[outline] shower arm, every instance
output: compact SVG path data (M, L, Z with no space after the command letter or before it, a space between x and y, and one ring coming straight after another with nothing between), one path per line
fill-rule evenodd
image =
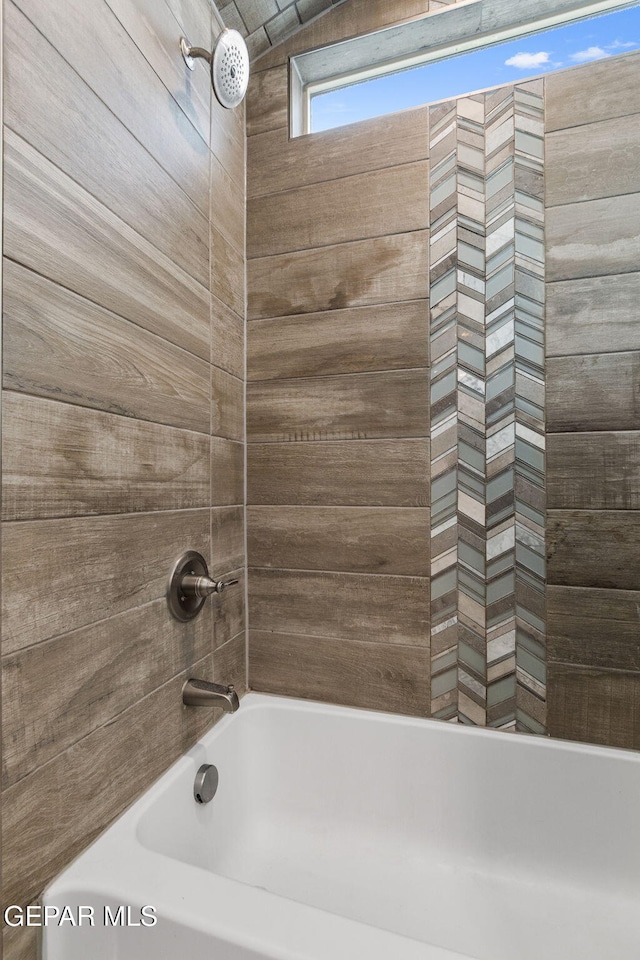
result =
M213 57L213 53L208 51L204 48L191 46L185 37L180 37L180 49L184 60L188 68L192 70L195 68L194 60L198 58L204 59L211 65Z

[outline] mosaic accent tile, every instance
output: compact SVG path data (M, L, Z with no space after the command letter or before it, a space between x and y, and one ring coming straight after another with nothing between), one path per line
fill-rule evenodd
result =
M431 559L432 716L456 722L540 732L545 730L545 542L543 112L543 81L535 81L435 105L430 114L430 240L431 444Z

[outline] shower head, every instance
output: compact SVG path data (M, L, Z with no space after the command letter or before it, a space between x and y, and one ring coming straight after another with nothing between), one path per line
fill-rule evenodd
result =
M192 46L184 36L180 40L180 48L184 61L190 70L195 69L195 59L200 58L204 59L210 64L211 81L216 97L223 106L230 109L239 105L244 98L247 89L249 77L249 57L246 43L239 32L231 29L225 29L219 36L212 54L202 48Z

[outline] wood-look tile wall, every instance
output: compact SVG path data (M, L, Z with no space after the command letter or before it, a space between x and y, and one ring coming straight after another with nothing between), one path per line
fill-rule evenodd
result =
M251 687L259 690L419 715L429 713L429 590L428 201L428 111L425 107L324 133L288 140L286 43L267 55L268 70L258 61L247 101L248 162L247 205L248 326L247 341L248 537ZM338 40L346 22L383 26L390 6L350 0L296 36L295 44L311 46L318 29Z
M257 688L371 706L380 703L380 676L393 709L421 711L413 690L403 698L388 663L373 660L370 650L393 649L392 630L377 639L361 602L370 574L425 577L419 561L420 524L409 519L428 508L428 493L420 487L426 434L420 434L420 370L425 367L425 235L417 216L424 129L418 110L313 136L287 139L287 59L290 55L425 12L426 0L393 5L351 0L259 59L247 102L249 274L248 376L250 590L255 612L249 670ZM640 134L639 55L635 53L548 76L546 86L548 403L549 565L549 724L551 735L639 747L640 637L635 599L639 597L637 396L640 342L637 319L640 186L636 156ZM413 209L392 203L388 186L400 172ZM390 527L404 522L417 534L410 545L401 535L392 546ZM331 585L337 596L333 604L322 595Z
M547 268L548 581L549 731L553 736L640 749L640 324L637 317L640 288L640 176L637 159L640 142L640 54L634 52L546 78Z
M245 685L244 585L211 603L193 624L179 624L168 615L164 592L171 563L187 547L203 551L214 575L244 574L243 483L245 134L243 109L225 112L212 97L206 69L186 72L176 42L182 33L208 48L219 30L209 0L66 0L62 7L42 0L7 0L5 7L5 183L3 426L3 861L4 903L28 904L44 886L215 721L217 714L183 708L179 688L188 673ZM35 958L31 930L9 933L4 957Z

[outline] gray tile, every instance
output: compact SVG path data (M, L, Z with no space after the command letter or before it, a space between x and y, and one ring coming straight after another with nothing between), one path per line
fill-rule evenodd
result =
M301 21L304 23L326 10L331 8L331 0L297 0L296 4Z
M244 37L248 36L248 31L235 3L233 2L221 8L220 13L226 27L238 31Z
M261 27L248 36L246 40L250 58L253 61L271 47L270 43L266 33L264 27Z
M278 14L264 25L270 41L272 45L276 45L289 36L299 28L300 24L300 20L295 5Z
M278 7L275 0L236 0L236 5L250 33L256 30L271 18L278 14Z

